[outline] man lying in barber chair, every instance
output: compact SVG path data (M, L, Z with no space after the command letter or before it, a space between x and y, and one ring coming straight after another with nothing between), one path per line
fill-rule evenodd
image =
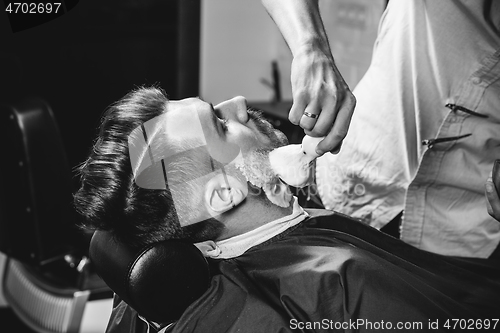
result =
M139 88L126 96L108 109L103 118L98 138L88 159L81 167L82 185L75 197L75 203L89 228L97 229L90 251L104 279L116 291L115 305L107 332L135 332L146 328L137 319L137 313L153 328L176 332L202 332L369 331L376 329L437 329L458 328L456 319L466 319L466 324L492 328L500 311L500 265L494 260L447 257L422 251L357 221L330 211L302 209L287 187L270 169L267 154L274 148L287 144L286 137L247 106L244 98L234 98L215 107L197 98L172 101L158 88ZM143 253L159 244L182 244L187 248L166 253L177 253L169 259L161 256L149 266L141 266L138 274L129 271L138 261L135 251L130 262L120 263L128 253L122 249L139 249L136 253ZM148 267L155 272L152 281L159 271L167 271L165 281L147 282L144 276ZM145 296L135 287L142 283L154 291ZM193 276L200 274L201 285L191 285ZM190 266L200 266L204 267L189 274ZM177 275L174 286L168 274ZM119 285L128 279L136 279L128 285ZM157 312L149 316L148 306Z

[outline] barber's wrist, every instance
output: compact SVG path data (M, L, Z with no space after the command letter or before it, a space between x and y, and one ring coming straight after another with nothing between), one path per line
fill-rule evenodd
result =
M312 37L306 39L302 42L296 46L295 50L292 50L293 57L306 56L310 56L316 54L320 54L326 56L333 61L333 57L327 40L319 37Z

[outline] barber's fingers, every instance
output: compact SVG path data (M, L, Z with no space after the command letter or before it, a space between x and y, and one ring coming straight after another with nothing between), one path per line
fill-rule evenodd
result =
M492 177L492 173L490 173L490 175L487 180L485 186L485 192L487 199L487 210L490 216L491 216L497 220L500 221L500 199L499 194L493 182Z
M330 113L322 111L316 125L312 131L306 131L306 134L312 136L326 136L325 139L320 142L317 147L317 153L321 155L329 151L333 153L339 153L342 143L342 142L347 134L355 107L356 101L353 95L350 92L344 99L342 105L336 113L330 112Z
M485 186L485 192L487 199L487 203L486 201L488 214L497 220L500 221L500 199L499 194L494 186L492 178L490 173L490 177L487 180Z
M299 125L301 127L305 130L311 130L314 128L318 121L320 116L321 116L321 110L316 101L313 101L309 104L308 104L304 111L300 120Z
M336 104L336 97L332 95L322 99L321 106L317 112L318 116L313 126L309 128L304 128L307 135L314 137L323 137L327 135L331 129L336 118L338 108Z
M295 125L299 125L304 112L308 104L309 100L307 93L303 92L298 93L294 94L293 99L293 104L289 113L289 119L291 123Z

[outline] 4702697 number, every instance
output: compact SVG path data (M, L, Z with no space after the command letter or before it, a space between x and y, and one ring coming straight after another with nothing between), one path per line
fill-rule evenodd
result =
M60 9L61 3L41 3L43 2L37 3L34 2L30 3L15 3L9 2L7 6L5 11L11 14L45 14L58 13L59 9Z
M500 319L449 319L444 323L443 327L447 329L458 330L456 329L465 330L488 330L490 329L495 330L497 327L498 322L499 324Z

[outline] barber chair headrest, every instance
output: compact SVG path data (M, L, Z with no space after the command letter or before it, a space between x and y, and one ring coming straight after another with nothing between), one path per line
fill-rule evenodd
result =
M157 243L143 248L134 248L117 241L110 232L102 231L95 231L91 240L89 254L96 271L116 294L143 317L158 324L168 324L178 319L189 305L197 299L208 289L210 282L210 273L208 263L199 250L192 244L180 241L171 240Z

